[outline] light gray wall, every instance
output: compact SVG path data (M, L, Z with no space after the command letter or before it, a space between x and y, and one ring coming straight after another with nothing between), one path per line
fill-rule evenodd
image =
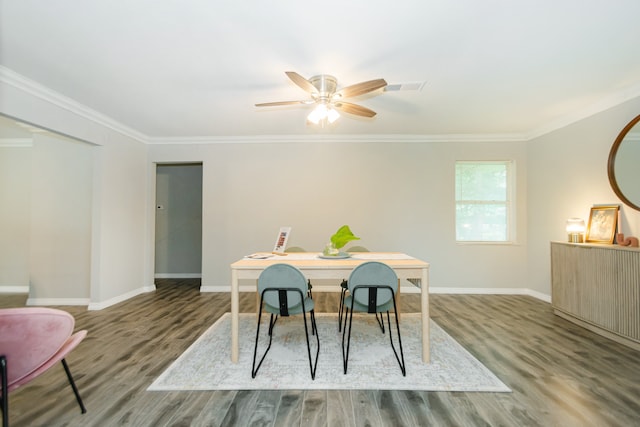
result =
M591 204L618 202L606 179L606 161L610 147L621 128L640 111L640 97L527 143L519 142L469 143L444 142L406 143L358 142L257 143L145 145L132 133L70 102L38 96L38 91L0 80L0 112L97 145L91 150L92 174L90 308L101 308L153 288L155 223L155 162L203 162L203 286L229 286L230 278L229 264L249 252L271 249L279 226L293 226L290 243L319 251L339 226L347 223L371 250L400 250L431 262L431 286L435 288L518 289L526 288L549 294L549 240L565 240L564 224L567 217L587 217ZM455 160L490 160L511 158L517 162L517 242L513 245L457 245L454 240L454 200L453 181ZM623 207L623 232L640 236L640 212ZM19 282L24 280L24 256L22 266L11 272ZM19 252L31 247L30 242L22 241ZM0 254L10 250L0 241ZM69 297L85 297L83 290ZM14 222L16 213L8 214Z
M528 142L527 156L529 165L528 182L528 236L528 287L546 293L550 293L550 240L566 241L565 223L567 218L580 217L588 221L590 209L593 204L622 204L622 228L625 234L640 236L640 212L623 205L610 187L607 172L607 161L612 144L624 126L640 113L640 98L636 98L620 105Z
M73 101L54 94L49 90L25 79L18 80L4 79L0 81L0 114L15 118L34 125L93 144L90 159L92 171L90 253L90 308L98 309L118 302L153 288L153 249L146 242L152 242L153 230L149 228L148 216L154 209L149 204L149 185L146 167L146 146L137 137L135 133ZM65 298L83 298L87 296L86 289L74 289L74 295L59 295L56 291L42 290L43 295L55 294ZM47 286L48 281L41 281L43 286Z
M50 133L35 133L29 146L0 148L0 169L3 176L0 180L0 230L0 285L9 291L29 291L29 304L72 303L88 304L90 288L93 169L92 145Z
M0 287L14 292L23 291L29 287L30 210L31 194L31 158L32 150L30 144L19 147L0 147Z
M288 245L303 247L311 251L320 251L329 238L342 225L347 223L362 240L358 242L372 250L405 252L431 262L431 286L454 288L517 288L526 283L526 145L520 142L472 143L424 143L382 142L361 143L343 142L276 143L183 144L149 146L149 162L203 161L203 286L228 286L230 282L230 264L244 255L257 251L271 250L280 226L294 227ZM454 170L455 160L475 160L512 159L516 161L517 187L517 242L512 245L460 245L455 243L454 214Z
M156 277L200 277L202 268L202 165L190 164L172 164L170 165L158 165L156 175L156 208L155 241L155 271Z
M35 134L33 138L30 218L29 304L47 304L50 299L81 299L84 304L88 303L90 291L92 195L92 145L48 134Z

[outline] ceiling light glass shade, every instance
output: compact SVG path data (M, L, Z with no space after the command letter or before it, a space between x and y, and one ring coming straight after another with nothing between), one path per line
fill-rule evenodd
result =
M331 123L335 122L341 115L334 109L330 107L323 103L324 104L320 104L308 115L307 120L317 125L323 120L327 120Z
M317 125L322 120L327 117L327 109L325 104L320 104L308 115L307 119L311 122Z
M333 109L334 108L329 108L327 111L327 118L329 122L330 123L334 123L340 116L340 115L337 110Z

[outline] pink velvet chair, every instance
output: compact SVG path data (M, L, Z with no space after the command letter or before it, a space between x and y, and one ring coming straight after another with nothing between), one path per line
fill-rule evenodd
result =
M75 320L71 314L57 309L38 307L0 309L0 373L2 384L2 393L1 398L3 417L3 425L8 427L8 394L43 373L56 363L61 361L82 413L86 412L85 408L65 359L68 353L72 350L85 338L87 331L83 330L73 334Z

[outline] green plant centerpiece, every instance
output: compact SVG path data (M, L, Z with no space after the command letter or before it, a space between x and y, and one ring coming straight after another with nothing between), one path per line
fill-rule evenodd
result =
M339 250L344 247L348 242L355 240L360 240L360 238L354 235L350 229L348 225L344 225L338 229L338 231L330 238L330 242L326 245L323 251L323 256L339 256L343 254Z

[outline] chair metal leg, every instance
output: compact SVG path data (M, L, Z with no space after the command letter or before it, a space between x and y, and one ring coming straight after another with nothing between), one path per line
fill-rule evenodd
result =
M345 375L347 372L348 362L350 343L351 331L352 325L353 309L350 310L348 307L345 307L345 313L343 329L342 343L343 365L343 370ZM345 350L345 335L347 332L347 317L349 318L348 333L346 351Z
M343 335L346 330L348 315L349 317L349 308L343 305L343 313L342 318L343 316L342 329Z
M270 337L271 336L273 332L273 328L274 328L277 321L279 317L278 315L275 315L275 318L273 314L272 313L272 318L270 321L269 329L268 333Z
M315 364L313 363L311 353L307 323L306 316L306 312L303 307L303 317L308 354L310 369L311 377L314 381L317 367L319 351L320 347L319 336L316 332L317 346L317 350L315 358ZM315 317L314 310L311 310L310 313L312 327L312 331L316 329L315 321Z
M86 413L86 409L84 405L78 390L74 381L67 363L64 357L61 361L69 381L75 395L77 401L81 409L82 414Z
M0 355L0 365L1 385L2 395L0 401L2 407L3 419L3 427L9 427L8 404L8 391L7 368L7 361L5 355Z
M406 376L406 367L404 357L398 318L395 294L392 293L394 312L400 350L400 356L398 353L393 342L389 311L387 311L387 321L391 346L400 367L403 376ZM344 374L347 373L348 362L353 312L353 299L351 310L347 307L345 307L346 310L344 323L343 327L342 346L343 362ZM379 319L376 311L376 319L380 325L381 320L383 328L384 322L383 316L382 312ZM345 347L345 334L347 337L346 350ZM348 332L347 329L347 317L349 318ZM351 312L349 316L349 311Z
M340 304L339 308L338 319L338 332L342 332L342 324L343 316L344 302L346 290L345 292L344 288L341 292Z
M382 313L380 313L376 312L375 314L377 322L380 327L383 334L385 333L384 320ZM380 314L380 317L378 317L378 314Z
M400 350L400 357L398 357L398 354L394 345L392 337L389 311L387 311L387 320L389 331L390 342L396 358L400 366L403 376L406 376L406 367L404 359L403 350L400 331L398 317L396 309L396 305L395 296L393 296L394 306L394 312Z
M269 332L269 342L268 346L260 360L258 365L256 368L256 361L258 345L260 328L262 309L261 309L259 314L256 335L255 345L253 358L252 369L252 378L256 378L255 377L267 354L271 346L272 340L272 332L275 322L273 313L270 317ZM262 308L262 298L260 306Z
M344 302L348 288L348 282L344 279L341 283L341 293L340 302L338 324L338 331L341 332L342 324L342 315L344 306Z
M344 288L341 292L340 302L338 316L338 332L342 332L342 324L343 312L345 293L345 292Z
M312 299L313 299L312 292L312 285L310 281L310 279L308 279L307 281L308 293L308 297Z

